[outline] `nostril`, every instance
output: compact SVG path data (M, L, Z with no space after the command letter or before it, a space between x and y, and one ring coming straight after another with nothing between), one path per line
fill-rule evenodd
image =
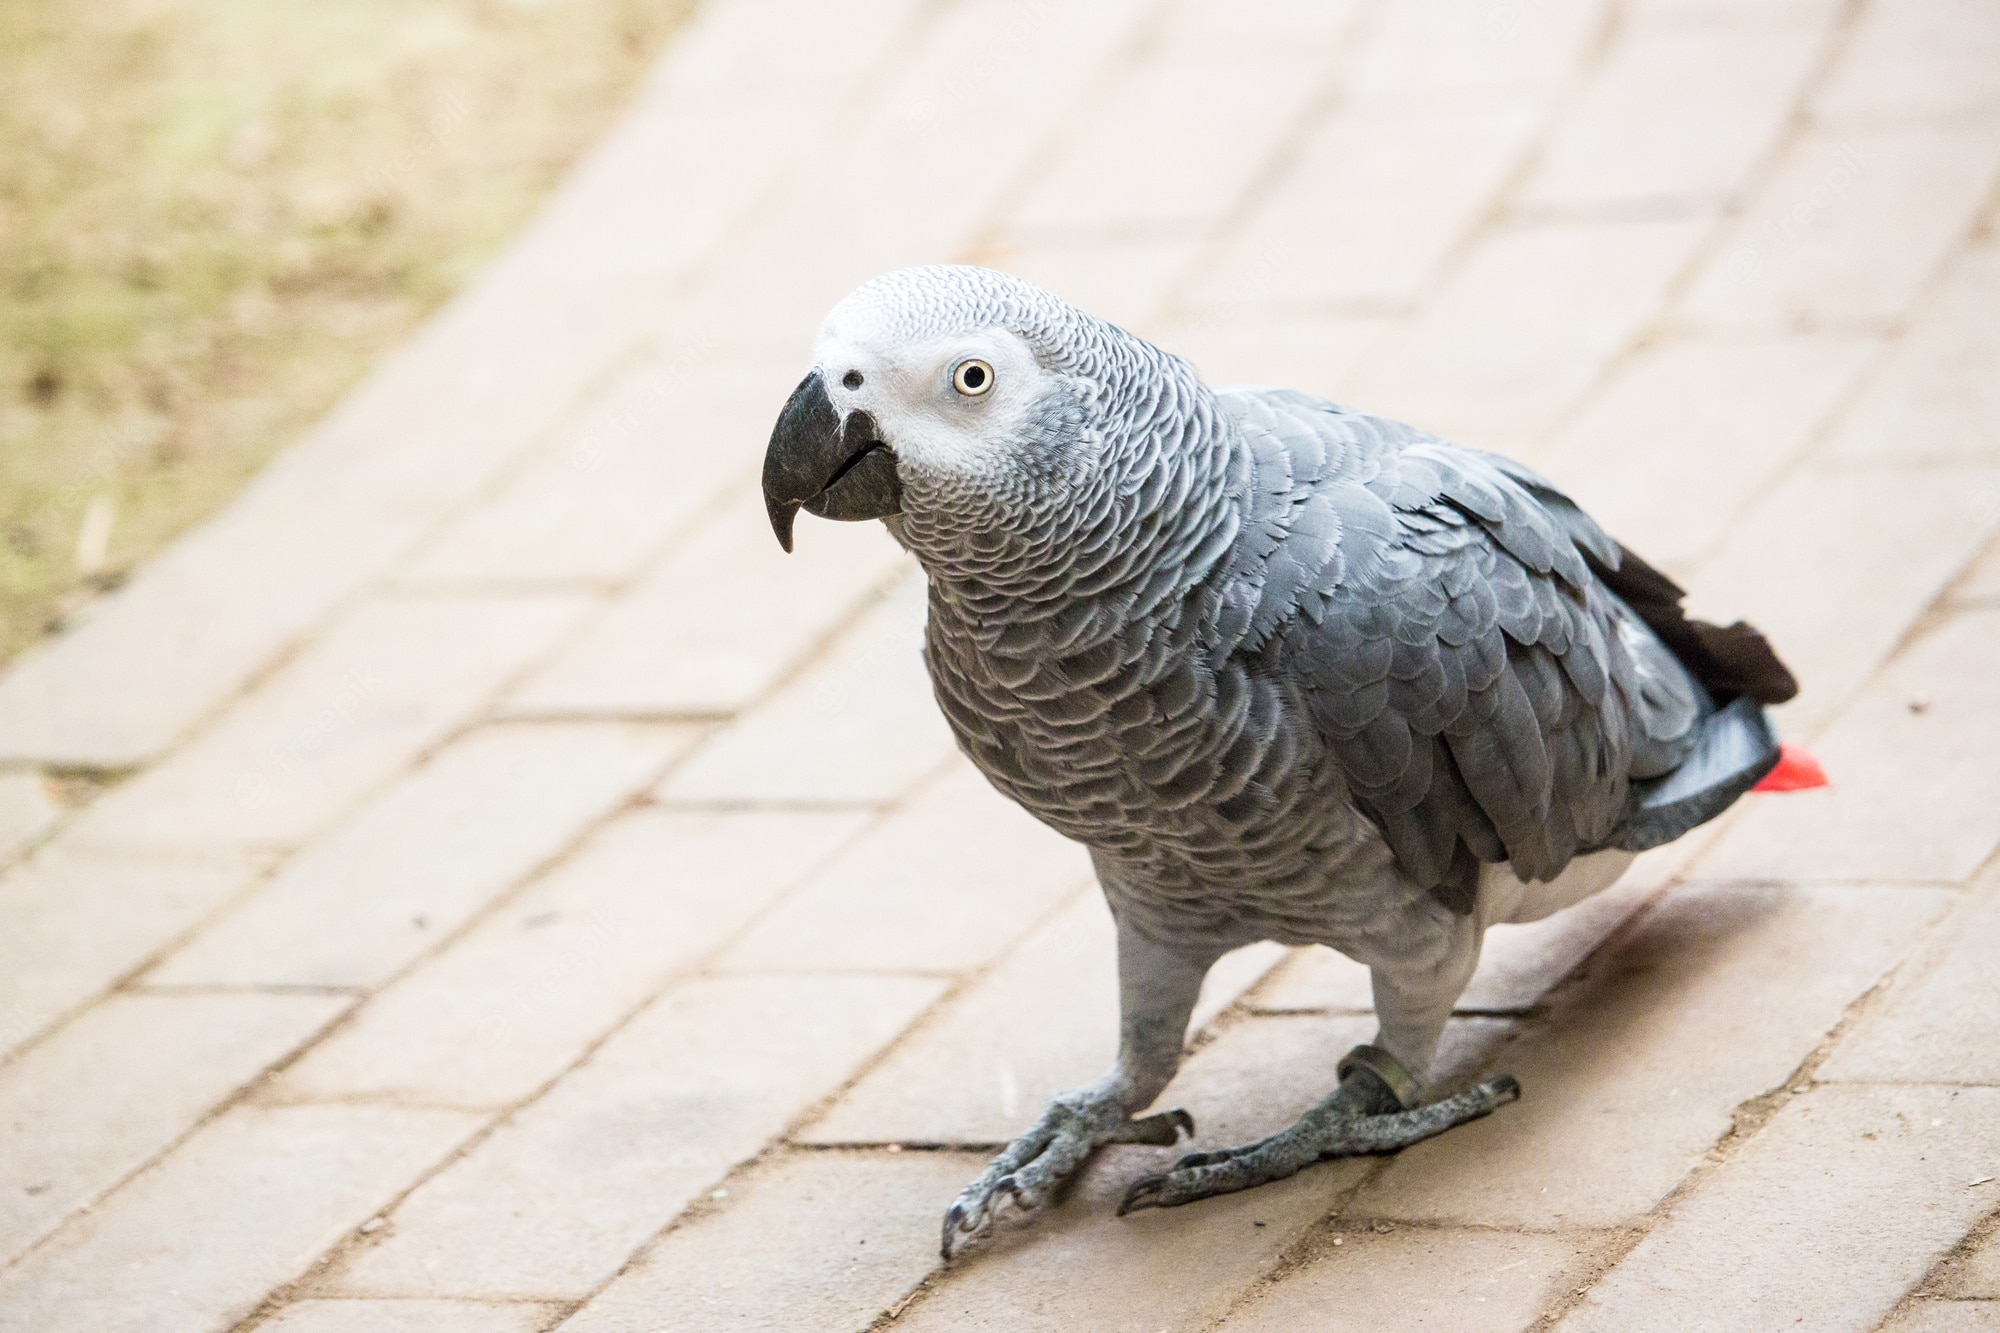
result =
M842 383L845 388L852 390L860 388L864 382L863 374L857 370L850 370L843 376Z

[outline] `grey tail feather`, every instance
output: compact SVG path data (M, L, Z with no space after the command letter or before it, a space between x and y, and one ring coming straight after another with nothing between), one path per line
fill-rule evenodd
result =
M1621 545L1621 561L1614 570L1586 553L1594 574L1632 609L1720 705L1744 696L1763 704L1780 704L1798 693L1797 681L1760 632L1742 620L1725 627L1687 617L1681 603L1686 594L1673 580Z
M1613 845L1637 852L1665 844L1722 813L1773 769L1780 758L1779 742L1759 701L1746 695L1738 697L1704 719L1696 749L1679 767L1661 777L1632 783L1632 801Z

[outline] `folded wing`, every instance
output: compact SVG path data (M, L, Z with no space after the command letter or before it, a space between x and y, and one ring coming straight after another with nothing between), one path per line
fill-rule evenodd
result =
M1522 879L1551 879L1580 851L1665 840L1725 807L1770 733L1755 702L1776 690L1743 625L1720 630L1680 616L1678 588L1626 554L1554 486L1517 464L1298 393L1237 389L1220 395L1256 459L1255 491L1232 579L1245 645L1298 675L1318 726L1359 807L1379 825L1402 867L1457 910L1470 911L1479 862L1507 862ZM1712 671L1684 645L1662 636L1654 621L1722 664ZM1739 694L1752 701L1723 724L1716 711ZM1673 782L1676 771L1697 758L1706 766Z

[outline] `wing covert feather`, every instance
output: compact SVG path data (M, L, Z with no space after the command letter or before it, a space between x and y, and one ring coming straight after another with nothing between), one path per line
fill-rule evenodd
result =
M1616 565L1620 549L1573 502L1524 466L1297 393L1237 389L1219 395L1259 459L1252 519L1229 578L1257 589L1246 638L1300 676L1315 721L1357 804L1379 825L1403 869L1458 910L1470 910L1463 877L1467 861L1506 861L1525 879L1553 878L1575 854L1605 844L1625 814L1631 777L1672 767L1694 744L1697 686L1591 568Z

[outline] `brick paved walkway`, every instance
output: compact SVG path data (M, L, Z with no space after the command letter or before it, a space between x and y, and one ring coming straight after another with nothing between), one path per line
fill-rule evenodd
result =
M1289 3L709 0L632 113L502 261L225 512L0 681L0 992L0 1329L49 1333L805 1329L1958 1330L2000 1326L2000 546L2000 10L1986 0L1293 0ZM947 1273L933 1264L939 1213L989 1150L1110 1055L1112 951L1083 856L995 797L952 753L914 658L922 585L879 530L805 522L797 560L771 542L754 485L763 440L828 305L882 268L951 257L1013 267L1192 356L1210 376L1314 388L1527 457L1694 588L1701 607L1764 624L1807 683L1781 721L1834 771L1832 792L1752 800L1717 830L1646 860L1624 888L1539 928L1503 928L1446 1046L1456 1068L1518 1073L1523 1102L1392 1160L1340 1163L1248 1195L1119 1221L1110 1204L1160 1150L1109 1150L1055 1217ZM1171 1093L1214 1144L1275 1129L1331 1085L1333 1059L1370 1027L1358 971L1334 957L1257 948L1226 960L1202 1006L1200 1048ZM58 812L31 775L119 776L96 800Z

